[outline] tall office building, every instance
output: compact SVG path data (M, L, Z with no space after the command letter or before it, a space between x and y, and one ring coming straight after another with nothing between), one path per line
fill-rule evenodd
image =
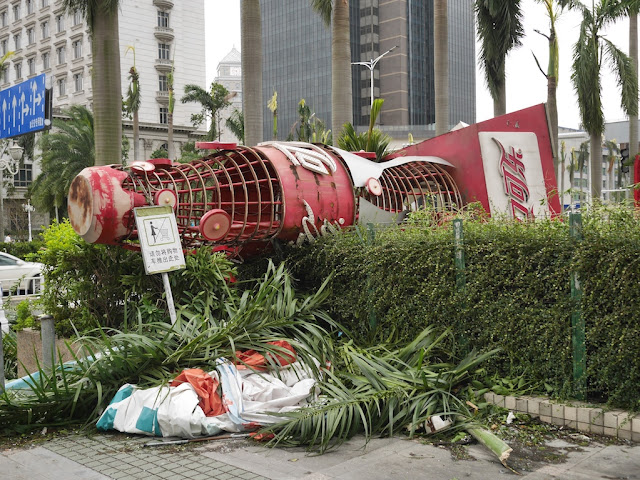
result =
M352 62L371 61L391 48L396 47L379 61L374 70L374 97L385 100L379 120L382 129L399 139L406 138L408 133L419 139L433 136L435 129L434 55L433 25L434 21L433 2L428 0L350 0ZM274 90L278 91L278 120L283 139L297 119L296 108L299 99L304 98L318 117L329 124L331 116L331 32L311 8L309 0L288 0L285 4L276 0L262 0L263 42L263 98L270 98ZM472 2L465 0L448 0L450 103L450 119L452 126L460 121L475 123L475 34ZM363 66L353 65L352 77L354 124L360 126L368 125L371 96L371 70ZM270 113L265 109L265 138L271 138L271 125Z
M135 47L135 64L140 76L141 106L139 111L140 133L140 159L147 159L154 150L167 146L168 94L168 73L174 68L174 89L177 99L174 114L174 140L177 153L181 145L205 133L204 127L197 132L190 122L191 114L201 111L197 104L183 104L179 102L187 82L205 87L204 33L204 0L181 0L178 9L171 0L120 0L119 24L122 94L126 95L129 83L128 74L134 63L134 55L129 46ZM0 89L4 89L45 72L53 90L53 111L56 116L65 108L75 104L92 106L91 67L92 62L90 38L87 26L81 14L67 14L61 0L0 0L0 56L12 51L7 67L0 76ZM14 181L15 191L12 197L20 199L39 172L37 161L28 159ZM123 120L123 131L130 140L129 162L133 160L132 120ZM5 218L18 217L11 214L12 202L6 202L9 213Z

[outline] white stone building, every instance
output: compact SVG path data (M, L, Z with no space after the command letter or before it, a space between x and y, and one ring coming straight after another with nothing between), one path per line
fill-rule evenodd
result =
M225 87L231 94L236 94L230 99L231 105L220 112L217 120L220 134L219 140L223 142L240 142L229 130L226 126L226 120L235 109L242 112L242 89L241 66L241 57L240 53L234 46L230 52L219 62L217 69L217 75L214 79L214 82L219 83Z
M129 46L135 47L135 61L140 77L142 102L139 112L140 132L140 159L147 159L154 150L167 146L167 124L168 102L167 75L174 68L174 90L176 98L174 113L174 143L177 156L183 144L206 133L193 127L190 120L192 114L200 111L198 105L180 102L186 83L205 85L204 0L120 0L119 23L122 91L125 96L129 85L128 74L134 60L133 52L127 50ZM53 114L58 114L64 108L78 103L92 107L91 68L91 49L89 31L82 15L65 13L62 0L0 0L0 56L12 51L9 66L0 77L0 89L4 89L42 73L46 74L53 88ZM23 199L26 188L39 172L37 161L25 161L24 167L16 177L15 189L9 193L10 198ZM124 119L123 132L130 140L129 161L133 161L133 142L132 121ZM5 203L7 223L11 218L11 200ZM33 225L42 225L36 220Z

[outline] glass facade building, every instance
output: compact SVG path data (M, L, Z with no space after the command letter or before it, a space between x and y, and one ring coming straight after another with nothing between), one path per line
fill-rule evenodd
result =
M317 118L321 120L330 128L331 118L331 39L330 30L316 13L311 9L309 0L261 0L263 48L263 60L264 140L273 139L273 116L265 105L277 90L278 138L282 140L286 139L292 129L296 128L298 105L303 98Z
M382 129L396 138L404 138L410 132L419 137L430 137L435 129L434 56L433 0L350 0L352 62L369 62L391 48L397 47L378 62L374 70L374 97L386 99L379 120ZM285 139L296 123L298 103L303 97L311 109L331 129L331 30L311 8L309 0L262 0L263 70L263 99L270 99L275 89L278 93L278 138ZM475 106L476 64L473 4L467 0L448 0L450 103L451 127L459 122L474 123L476 114ZM371 97L371 70L365 66L353 65L352 71L354 125L368 126ZM273 117L265 106L264 139L272 138Z

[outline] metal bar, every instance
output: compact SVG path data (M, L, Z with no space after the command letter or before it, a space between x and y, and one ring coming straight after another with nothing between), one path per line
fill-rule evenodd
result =
M161 273L165 290L170 317L172 326L174 325L177 319L177 317L173 300L172 293L168 276L167 272L163 272Z
M571 297L573 305L573 309L571 315L571 330L573 361L573 369L574 391L575 397L580 400L586 400L586 366L585 323L582 315L581 306L583 290L577 270L571 273ZM570 236L578 242L582 241L582 222L580 213L570 213L569 217L570 227Z
M463 231L463 223L462 219L453 219L454 243L454 258L456 274L456 290L461 293L464 292L466 283L465 270L464 238Z

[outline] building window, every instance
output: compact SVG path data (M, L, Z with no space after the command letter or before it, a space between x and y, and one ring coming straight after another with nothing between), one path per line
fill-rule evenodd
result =
M42 59L43 69L45 69L45 70L50 68L50 54L49 52L45 52L43 53L42 54Z
M57 65L64 64L66 60L65 55L65 46L61 46L56 49Z
M78 73L73 75L74 86L75 92L79 92L83 91L83 77L82 73Z
M0 41L0 51L2 55L5 55L8 51L8 39L5 38Z
M32 169L34 165L30 164L24 164L18 171L18 172L14 177L14 187L28 187L32 183L33 175Z
M165 75L160 75L159 78L159 91L164 91L162 92L168 91L168 77Z
M25 0L25 2L27 14L28 15L34 12L34 4L33 0Z
M20 3L13 5L13 13L14 21L16 21L20 19Z
M72 43L72 44L74 59L78 59L82 57L82 42L81 40L77 40Z
M66 95L66 78L60 78L57 80L58 94L59 96L63 96Z
M22 78L22 63L20 62L14 64L15 74L16 81Z
M158 44L158 58L161 59L169 60L170 58L170 46L171 45L159 43L161 44Z
M160 107L159 110L159 123L162 124L168 124L168 108L166 107Z
M64 31L65 30L64 19L64 14L60 14L55 17L56 24L56 33L60 33Z
M158 26L161 27L169 27L169 13L167 12L162 11L158 11Z
M16 33L13 37L14 41L14 48L15 50L19 50L21 47L21 35L20 33Z
M41 8L44 8L48 6L49 4L49 0L41 0Z
M7 10L5 10L0 13L0 24L2 27L6 27L8 24L8 14Z
M27 29L27 33L28 45L31 45L35 43L35 29L32 27Z
M81 24L83 20L82 13L79 11L75 11L73 17L73 26L75 26Z
M27 62L29 75L34 75L36 72L36 66L35 57L34 57L27 59Z
M42 39L46 39L49 38L50 35L49 30L49 22L47 21L43 21L41 24L41 33Z
M8 67L9 66L5 66L2 71L2 77L3 83L9 83L9 69L5 67Z

